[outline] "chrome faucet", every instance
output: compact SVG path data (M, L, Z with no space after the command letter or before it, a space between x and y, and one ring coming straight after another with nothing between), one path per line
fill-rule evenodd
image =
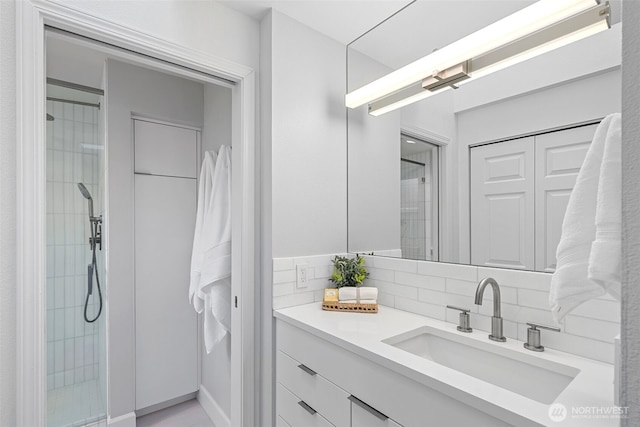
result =
M488 277L481 280L478 285L475 296L475 304L482 305L484 291L487 285L491 285L493 293L493 313L491 325L491 333L488 338L495 341L503 342L507 340L503 335L503 320L501 317L501 302L500 289L497 282L492 278Z

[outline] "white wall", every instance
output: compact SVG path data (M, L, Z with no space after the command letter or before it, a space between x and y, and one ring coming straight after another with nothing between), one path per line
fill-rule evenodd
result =
M271 107L272 120L271 149L273 248L274 256L327 253L346 250L347 223L346 204L346 127L344 105L345 83L345 46L274 10L272 18L271 69L272 88Z
M376 117L368 115L368 108L365 104L357 109L347 109L348 122L348 249L353 252L364 252L399 251L401 246L400 231L401 224L400 199L400 126L401 114L397 111ZM350 88L356 88L390 71L387 67L354 49L348 49L348 84Z
M210 84L204 84L204 126L202 134L202 151L218 151L221 145L231 146L231 130L232 96L231 89ZM220 344L216 345L210 354L206 354L206 349L202 345L201 383L209 393L228 418L230 418L231 398L230 390L231 372L231 350L230 335L227 335Z
M621 422L622 427L632 427L640 424L640 349L640 274L640 199L640 143L640 120L640 86L638 78L640 67L640 28L637 24L640 20L640 2L626 0L623 5L623 87L622 147L623 215L623 249L622 323L621 327L622 349L621 396L620 405L630 407L629 417Z
M260 77L261 113L261 151L262 269L262 315L260 323L262 357L260 361L262 398L261 407L262 425L270 425L273 421L272 417L274 361L272 357L273 326L271 293L272 277L271 255L313 254L346 251L347 230L346 203L346 117L344 108L345 80L345 46L276 11L272 11L261 20L261 73Z
M337 42L274 10L272 14L271 72L272 94L270 102L272 118L271 146L272 164L272 243L274 256L288 256L298 254L316 254L346 251L346 121L344 105L345 83L345 47Z
M268 13L262 20L260 26L260 79L259 83L260 95L260 125L261 133L260 156L260 170L258 175L261 181L261 199L259 204L261 213L260 218L261 239L260 243L261 285L261 293L260 298L261 314L258 328L260 339L261 357L257 365L257 369L260 373L261 387L255 391L261 395L259 412L262 423L266 425L274 423L273 412L275 389L274 379L275 361L273 355L274 333L275 326L273 321L272 288L273 277L272 272L272 255L273 251L272 238L273 234L272 225L272 91L272 14Z
M107 136L107 152L108 214L104 228L108 244L107 281L106 285L109 326L108 340L109 356L109 413L112 418L132 412L135 407L135 324L134 283L133 208L134 204L133 183L133 149L131 117L132 113L171 122L203 127L204 89L202 84L112 60L108 60L106 98L108 123Z
M0 1L0 64L0 201L0 273L0 426L12 426L16 424L16 303L16 189L16 106L15 33L15 2Z

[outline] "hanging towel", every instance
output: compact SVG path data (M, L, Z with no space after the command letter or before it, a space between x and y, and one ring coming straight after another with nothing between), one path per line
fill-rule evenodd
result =
M194 305L195 312L202 313L204 306L204 300L196 295L199 288L202 268L203 253L202 248L202 230L205 217L208 217L210 210L210 197L212 193L214 173L217 156L215 152L205 152L199 180L198 201L196 220L191 262L191 274L189 292L189 302Z
M621 187L622 183L621 170L621 118L618 114L612 122L605 144L598 188L595 223L596 229L595 240L592 245L589 261L588 278L602 287L613 297L620 301L621 287Z
M231 155L229 147L221 146L216 159L214 153L205 153L205 160L200 185L198 214L192 259L192 281L190 287L190 297L198 313L204 311L204 339L207 352L211 352L214 345L221 341L230 330L231 316L231 167ZM210 167L215 159L215 165L211 172ZM209 168L206 173L204 167Z
M613 276L617 277L619 290L620 241L619 243L620 209L621 202L619 186L620 175L618 170L617 176L618 184L613 183L616 179L614 156L620 154L620 114L613 114L606 117L597 128L592 142L578 176L569 200L562 227L562 234L557 250L557 267L552 277L549 301L555 322L559 322L567 314L579 305L588 300L600 296L609 291L616 297L616 286L608 280ZM612 192L617 184L617 194L607 194L607 190ZM605 249L613 252L605 255L600 252ZM604 160L605 152L609 154L609 160ZM612 249L617 241L617 250ZM596 250L592 255L592 244ZM615 230L617 222L617 239ZM607 277L603 283L602 276Z

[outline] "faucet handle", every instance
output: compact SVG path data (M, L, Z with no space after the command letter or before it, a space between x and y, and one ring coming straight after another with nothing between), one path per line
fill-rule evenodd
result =
M458 310L461 312L459 316L459 325L457 326L457 330L462 332L469 333L473 330L470 326L470 317L469 315L470 309L462 308L454 306L448 305L446 307L451 309Z
M523 346L527 349L533 351L540 352L544 351L544 347L540 344L540 330L537 328L560 332L560 328L543 325L530 322L525 323L530 326L527 330L527 342Z

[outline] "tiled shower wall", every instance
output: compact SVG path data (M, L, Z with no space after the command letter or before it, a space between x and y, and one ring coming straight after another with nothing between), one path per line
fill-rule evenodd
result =
M102 152L95 148L102 143L98 139L98 109L94 107L77 105L55 101L47 101L47 112L54 116L55 120L47 122L47 351L47 377L49 390L98 378L100 370L100 351L104 337L104 311L99 321L91 324L85 322L83 312L87 286L87 266L91 260L91 253L88 241L90 234L87 202L77 188L77 182L83 182L93 196L95 215L101 212L102 189L100 184ZM89 315L94 314L94 306L90 304ZM104 290L104 273L100 280ZM94 279L94 297L97 294ZM99 263L103 255L98 253Z
M403 257L411 259L431 259L431 229L432 225L431 216L432 209L431 202L431 153L426 151L409 155L404 155L403 158L421 163L422 165L401 161L401 246Z
M401 259L395 258L366 256L366 264L370 275L364 285L377 287L379 291L379 303L386 306L457 324L459 311L447 309L448 304L471 309L471 327L489 332L492 312L492 293L489 289L485 292L483 306L474 305L475 290L480 279L491 276L498 281L501 290L504 333L508 338L526 341L526 322L554 325L548 302L551 274ZM541 331L542 344L550 348L609 363L614 363L614 338L620 331L620 304L608 295L584 303L569 314L561 326L562 332ZM328 278L331 273L331 255L308 257L282 258L273 259L273 309L299 305L322 300L324 287L333 287ZM304 263L313 268L314 275L307 288L296 289L296 264Z

